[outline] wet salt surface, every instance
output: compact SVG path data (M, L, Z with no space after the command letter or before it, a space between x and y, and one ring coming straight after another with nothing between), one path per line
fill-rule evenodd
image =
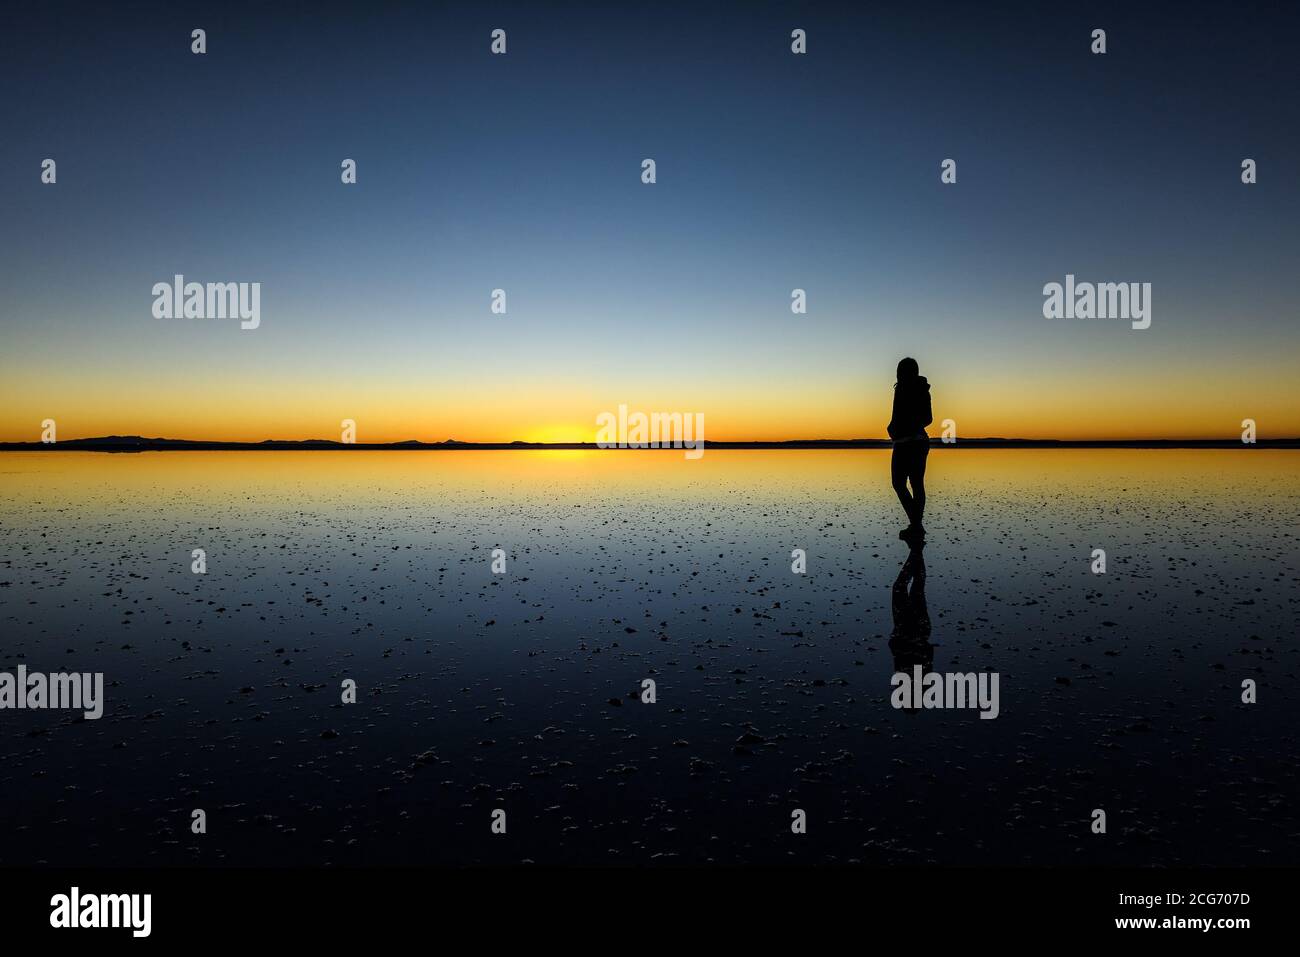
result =
M981 721L976 710L904 712L890 707L892 586L906 555L884 452L710 451L698 464L661 452L0 454L0 670L104 671L107 702L98 722L65 712L0 711L0 784L6 799L0 864L730 863L1005 864L1293 864L1297 858L1297 604L1300 452L940 451L931 456L926 588L934 669L1000 673L1000 717ZM208 834L190 834L191 809L207 811ZM808 575L790 573L794 547L807 549ZM792 809L808 812L808 834L790 834ZM508 834L490 833L492 809L507 810ZM491 549L507 551L507 575L491 574ZM206 549L208 574L191 573L191 549ZM1091 574L1092 549L1107 550L1107 575ZM1259 704L1241 703L1242 679L1257 681ZM339 702L344 678L358 682L357 705ZM1107 811L1108 834L1090 833L1093 808ZM658 703L640 703L641 681L655 679Z

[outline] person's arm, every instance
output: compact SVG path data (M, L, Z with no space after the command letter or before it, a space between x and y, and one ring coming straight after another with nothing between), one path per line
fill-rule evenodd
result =
M921 428L931 424L933 420L931 404L931 394L927 388L924 393Z
M898 412L899 396L896 388L893 395L891 411L891 418L887 428L887 434L892 439L899 438L895 433L896 425L898 418Z

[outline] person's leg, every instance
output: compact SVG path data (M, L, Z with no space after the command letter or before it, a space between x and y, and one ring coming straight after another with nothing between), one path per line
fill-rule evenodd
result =
M919 528L923 528L923 518L926 499L924 478L928 456L928 442L917 442L914 455L909 464L907 471L907 477L910 482L913 504L914 524Z
M893 487L907 515L910 524L914 524L913 511L913 498L907 489L908 471L908 466L906 446L895 446L892 453L891 464L891 475Z

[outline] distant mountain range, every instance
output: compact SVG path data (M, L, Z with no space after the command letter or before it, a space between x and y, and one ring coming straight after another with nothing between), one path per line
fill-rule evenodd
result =
M50 444L38 442L0 442L0 451L101 451L108 452L256 450L281 451L426 450L431 451L472 450L598 450L596 443L534 443L530 442L488 443L466 442L450 439L440 442L405 441L393 443L346 443L320 439L249 442L210 441L117 435L68 440ZM1165 449L1281 449L1300 448L1300 438L1282 439L1262 439L1253 445L1245 445L1238 440L1218 439L1196 440L1047 440L986 437L982 438L963 438L948 446L933 438L931 448L1102 448ZM823 449L890 448L888 439L863 439L841 440L820 439L773 442L724 442L705 440L705 449ZM633 451L609 449L600 451Z

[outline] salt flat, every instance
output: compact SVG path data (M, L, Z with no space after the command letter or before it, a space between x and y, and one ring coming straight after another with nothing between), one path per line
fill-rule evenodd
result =
M897 648L893 585L906 556L884 450L717 451L692 462L673 452L233 452L0 454L0 671L104 672L103 718L49 710L0 711L0 777L9 825L0 863L630 863L1283 864L1300 852L1295 754L1300 451L952 450L931 454L925 592L930 632L902 667L1000 674L1000 714L990 721L971 710L897 711L889 702ZM207 834L190 833L194 808L207 811ZM507 834L490 833L493 810L508 812ZM807 834L790 833L792 810L806 811ZM1107 810L1107 834L1089 830L1095 808ZM794 548L806 550L807 574L791 572ZM656 703L642 704L643 679L655 680ZM356 681L356 704L342 703L343 680ZM1257 704L1242 703L1244 680L1256 682ZM1093 574L1095 549L1106 550L1106 573ZM492 551L505 552L505 574L493 574ZM193 572L193 550L204 550L206 572Z

